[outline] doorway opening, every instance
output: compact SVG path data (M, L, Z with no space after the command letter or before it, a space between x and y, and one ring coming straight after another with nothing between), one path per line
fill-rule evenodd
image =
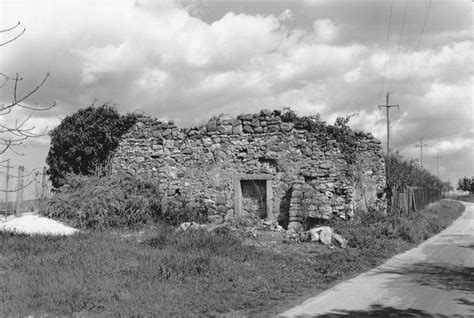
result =
M266 197L266 180L241 180L242 206L242 216L247 217L257 217L264 220L267 216Z
M235 199L235 212L237 217L265 219L272 218L272 207L273 201L272 176L268 174L240 174L235 177L234 183Z

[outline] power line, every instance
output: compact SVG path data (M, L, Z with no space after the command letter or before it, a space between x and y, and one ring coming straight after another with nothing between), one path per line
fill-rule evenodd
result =
M391 27L392 16L393 6L393 0L391 2L390 10L390 14L388 30L386 43L385 50L385 58L384 69L382 79L382 83L380 92L379 96L381 96L384 89L385 76L386 68L388 57L388 46L390 37Z
M423 148L428 146L427 144L423 144L422 140L424 139L420 139L420 143L415 146L420 148L420 163L422 169L423 167Z
M389 86L389 90L391 88L395 74L395 72L398 62L398 58L400 50L402 37L403 35L404 27L406 19L407 9L408 0L405 0L404 14L403 17L401 27L400 36L399 38L397 52L391 78Z
M418 53L423 35L425 30L426 25L430 10L432 0L430 0L428 6L424 20L423 24L418 41L415 53L415 55L412 62L407 80L405 85L405 89L403 95L404 97L407 91L409 82L410 82L412 73L418 54Z

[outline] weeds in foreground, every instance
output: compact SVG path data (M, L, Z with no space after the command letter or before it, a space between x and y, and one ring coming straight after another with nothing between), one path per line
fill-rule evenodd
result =
M451 201L443 201L432 206L418 215L408 216L390 216L386 221L367 215L365 219L351 226L342 223L334 225L336 229L348 238L350 246L347 250L335 249L322 249L322 253L283 252L277 253L270 249L264 250L246 245L231 232L225 230L213 232L200 231L178 232L168 225L159 223L151 230L140 236L125 236L108 232L87 232L67 237L29 236L0 233L0 316L52 315L57 316L81 315L168 316L213 316L230 311L253 315L264 313L270 315L283 303L289 303L306 292L326 288L337 281L367 270L380 263L386 258L411 246L416 242L436 230L445 227L462 212L462 204ZM414 232L422 227L426 227L420 235Z
M371 210L367 213L361 214L360 218L353 223L337 222L334 224L336 231L340 233L349 240L349 246L360 249L370 248L373 244L373 238L383 241L393 240L405 243L416 244L432 236L448 226L453 221L453 216L457 217L464 208L462 204L458 202L448 201L443 200L433 204L428 205L424 210L408 214L395 211L385 216L376 211Z
M69 175L66 179L66 184L62 187L40 207L40 213L48 217L64 221L74 227L81 229L88 229L99 230L115 228L134 228L158 221L163 221L172 225L190 221L202 221L206 216L200 206L177 198L171 198L164 201L159 188L159 184L151 179L137 177L127 172L115 175L101 177Z

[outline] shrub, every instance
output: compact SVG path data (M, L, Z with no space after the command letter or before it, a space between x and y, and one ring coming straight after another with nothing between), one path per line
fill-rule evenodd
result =
M462 205L455 202L440 201L431 205L419 212L404 215L398 211L393 211L386 215L370 208L366 213L355 213L359 216L350 223L341 220L331 221L331 225L342 235L349 241L349 246L363 250L370 249L376 253L382 255L386 244L392 243L397 240L401 243L405 242L411 244L420 242L430 237L444 228L453 220L449 214L459 215L464 209Z
M54 218L63 220L76 227L84 229L128 228L160 220L174 225L188 221L196 221L202 214L200 209L194 209L183 200L167 200L165 205L156 182L137 177L127 173L102 177L67 175L66 184L59 189L52 198L47 201L40 210L43 215Z
M51 138L51 146L46 159L49 167L47 172L54 187L57 188L64 185L65 177L68 173L103 176L108 170L110 157L119 144L121 136L127 132L136 122L136 116L132 114L120 115L114 107L105 104L98 107L91 106L85 109L81 109L75 113L63 119L60 124L50 132Z

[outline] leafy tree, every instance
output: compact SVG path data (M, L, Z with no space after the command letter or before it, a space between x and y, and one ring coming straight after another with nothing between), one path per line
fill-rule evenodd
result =
M80 175L96 175L100 176L106 174L110 157L118 145L121 137L125 133L132 127L136 120L134 114L120 115L114 107L105 104L98 107L92 106L78 111L62 120L59 126L54 129L50 132L51 138L51 146L46 161L49 166L48 173L54 187L57 188L63 185L65 176L69 173Z
M387 170L387 183L392 190L393 191L409 186L414 186L430 188L443 188L443 182L439 178L432 174L427 170L423 168L413 159L404 159L398 152L388 155L385 159Z
M464 191L468 191L470 194L474 193L474 179L467 177L466 176L458 180L458 184L457 189L464 192Z
M454 190L453 186L452 185L449 181L446 181L442 183L442 192L445 193L449 193L449 192Z

